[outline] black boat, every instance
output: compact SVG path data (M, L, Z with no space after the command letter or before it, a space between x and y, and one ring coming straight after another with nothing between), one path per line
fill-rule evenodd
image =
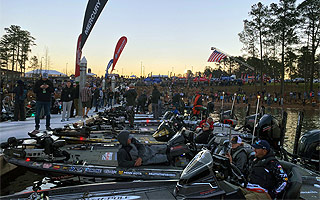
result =
M1 197L4 199L47 197L54 199L168 199L166 200L175 199L245 199L240 189L246 181L234 165L232 165L226 157L213 154L208 150L201 150L194 158L183 171L178 181L172 180L141 181L127 182L113 182L83 185L59 188L45 189L41 189L41 183L37 182L34 188L35 192L28 192ZM291 163L281 161L281 164L289 175L289 187L287 187L282 197L277 199L319 199L319 189L320 181L318 175L311 172Z

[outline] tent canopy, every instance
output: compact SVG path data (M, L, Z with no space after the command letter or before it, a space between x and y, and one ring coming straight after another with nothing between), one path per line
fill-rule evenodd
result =
M34 74L39 74L48 73L49 76L67 76L66 74L59 72L55 70L44 70L36 69L25 73L27 77L28 76L32 76Z
M201 78L197 77L192 81L197 82L199 81L200 82L208 81L208 79L204 77L199 77Z
M149 82L153 81L152 80L150 77L146 77L148 78L144 79L144 81Z

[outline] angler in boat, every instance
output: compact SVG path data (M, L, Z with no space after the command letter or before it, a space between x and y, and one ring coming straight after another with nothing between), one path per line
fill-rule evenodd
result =
M283 168L280 163L275 157L274 153L270 148L270 144L265 140L260 140L252 145L254 147L255 155L256 159L252 163L249 169L248 182L246 189L242 190L247 200L248 199L274 199L281 196L285 189L288 183L288 175L284 172Z
M246 173L248 158L246 150L244 147L244 144L240 136L234 136L231 140L231 147L230 152L229 152L225 155L229 158L230 162L231 163L233 163L243 174L247 174Z
M167 155L166 156L167 149L167 145L159 145L149 146L143 145L131 135L130 135L129 131L121 131L118 136L118 140L122 146L121 147L117 153L119 167L138 167L142 165L145 165L163 163L168 162Z

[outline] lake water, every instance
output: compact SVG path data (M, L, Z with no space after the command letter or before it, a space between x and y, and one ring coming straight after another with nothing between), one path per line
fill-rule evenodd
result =
M36 180L41 180L44 176L25 170L20 169L18 174L13 177L13 176L6 180L1 180L1 196L4 195L10 194L21 191L28 187L32 186L33 182ZM284 110L288 113L286 131L285 144L285 148L290 152L292 152L296 130L298 117L298 113L302 109L296 109L288 108ZM316 110L309 109L304 111L304 118L302 128L302 134L310 130L316 129L320 129L320 109L314 109ZM235 113L238 119L238 124L243 126L246 112L246 107L235 107ZM265 113L273 115L277 119L281 122L281 118L282 110L278 108L266 108ZM214 117L220 116L216 110ZM253 108L251 108L251 113L249 114L254 114ZM73 181L71 181L75 184L80 184ZM229 108L225 108L226 111ZM72 186L72 183L68 184Z
M312 109L304 110L297 108L285 108L287 109L283 109L287 112L288 116L287 117L286 131L284 147L290 152L292 152L296 131L299 111L303 111L304 113L304 118L302 124L302 129L301 134L303 134L308 131L316 129L320 129L320 110L318 109ZM236 107L235 110L235 115L237 116L238 120L238 125L243 125L244 123L246 112L246 108L244 107ZM282 109L280 108L266 108L265 111L266 114L269 114L273 115L281 124L282 116ZM251 111L249 115L254 114L255 108L251 108ZM214 115L218 116L218 113ZM227 110L227 108L224 109Z

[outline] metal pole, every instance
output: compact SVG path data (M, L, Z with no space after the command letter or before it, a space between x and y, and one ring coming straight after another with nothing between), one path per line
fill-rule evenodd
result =
M112 108L115 103L115 76L112 76L111 81L111 86L113 93L113 98L111 106Z
M301 135L302 124L304 116L304 112L303 111L299 111L298 120L297 125L295 138L294 145L293 154L297 154L298 144L299 139Z
M231 113L230 114L232 118L233 112L235 101L235 99L237 94L235 93L234 94L233 103L232 104Z
M83 57L80 62L80 73L79 90L79 99L78 103L79 101L78 110L79 116L83 116L82 109L81 92L84 87L85 87L86 79L87 65L87 61L85 57Z
M257 96L258 100L257 102L256 113L255 117L254 126L252 140L251 144L253 144L255 133L256 124L258 112L259 106L259 102L260 96L259 95Z

